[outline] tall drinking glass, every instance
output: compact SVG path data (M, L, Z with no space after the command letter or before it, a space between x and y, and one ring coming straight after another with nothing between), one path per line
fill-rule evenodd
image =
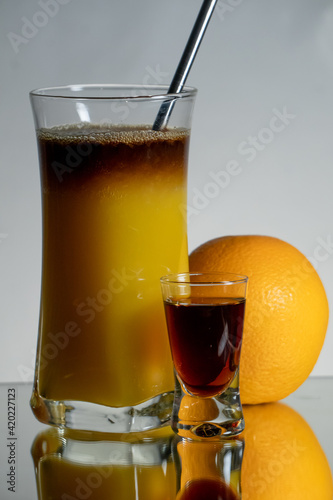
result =
M72 86L37 90L30 93L36 128L39 153L42 199L42 225L43 235L40 319L34 387L31 402L36 417L45 423L83 429L114 432L137 432L157 428L169 422L173 399L173 374L159 286L159 277L166 273L187 270L186 190L188 153L191 119L196 90L188 87L179 94L166 95L167 87L155 86L76 85ZM173 109L167 129L153 131L152 126L161 105L164 101L173 101Z

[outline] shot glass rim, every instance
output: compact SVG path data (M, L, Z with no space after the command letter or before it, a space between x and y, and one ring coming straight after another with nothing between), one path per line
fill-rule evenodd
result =
M190 86L184 86L182 90L178 93L168 93L168 85L157 84L155 85L133 84L74 84L45 87L34 89L29 92L30 97L36 97L52 99L65 99L81 101L92 100L123 101L167 100L180 99L190 97L194 97L197 93L197 88ZM128 95L112 95L116 90L128 91ZM90 95L88 91L93 92L100 91L101 94L105 91L111 92L104 95ZM144 94L133 95L129 95L132 90L139 92L145 90ZM151 92L156 91L156 93Z
M159 281L163 284L171 283L174 284L188 284L192 286L222 285L231 285L245 283L245 285L248 281L248 276L239 274L221 271L211 272L192 272L174 273L162 276ZM190 278L191 276L214 277L222 276L229 277L229 279L208 279L204 281L196 282L191 281ZM182 281L177 278L182 276L188 278Z

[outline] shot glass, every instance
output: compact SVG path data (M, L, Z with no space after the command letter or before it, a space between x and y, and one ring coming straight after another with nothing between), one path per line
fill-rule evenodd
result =
M183 437L194 439L205 439L216 440L241 433L245 427L239 392L239 369L245 308L246 292L248 277L229 273L219 273L184 273L168 275L161 278L161 283L169 340L175 373L175 391L171 424L173 431Z

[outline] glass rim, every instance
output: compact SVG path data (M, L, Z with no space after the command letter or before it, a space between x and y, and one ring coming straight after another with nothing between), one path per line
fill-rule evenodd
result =
M214 272L190 272L176 273L165 275L160 278L160 282L163 284L181 284L179 285L187 284L193 286L221 285L225 285L246 284L248 281L248 277L245 275L221 271ZM196 277L208 278L203 281L199 281L195 282L191 281L191 277ZM185 278L184 280L180 280L179 278ZM225 279L221 279L221 277L225 277Z
M132 101L144 101L174 99L181 99L190 97L194 97L197 93L197 88L189 86L184 86L182 90L178 93L168 93L169 85L120 84L72 84L67 85L39 88L30 91L29 94L32 97L36 97L52 99L83 100ZM125 95L112 95L116 90L125 92ZM141 92L136 95L130 94L131 91ZM105 95L93 95L99 92L102 94L106 91Z

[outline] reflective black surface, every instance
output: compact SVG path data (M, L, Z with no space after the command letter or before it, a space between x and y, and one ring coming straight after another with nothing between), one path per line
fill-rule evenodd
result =
M317 498L323 500L332 500L333 436L331 425L333 413L333 378L310 378L292 395L282 402L270 404L244 407L246 430L236 439L218 443L208 443L181 441L167 427L152 437L116 435L68 431L47 427L36 421L29 407L31 384L0 384L1 463L0 474L0 500L60 500L103 499L140 500L209 499L277 500Z

